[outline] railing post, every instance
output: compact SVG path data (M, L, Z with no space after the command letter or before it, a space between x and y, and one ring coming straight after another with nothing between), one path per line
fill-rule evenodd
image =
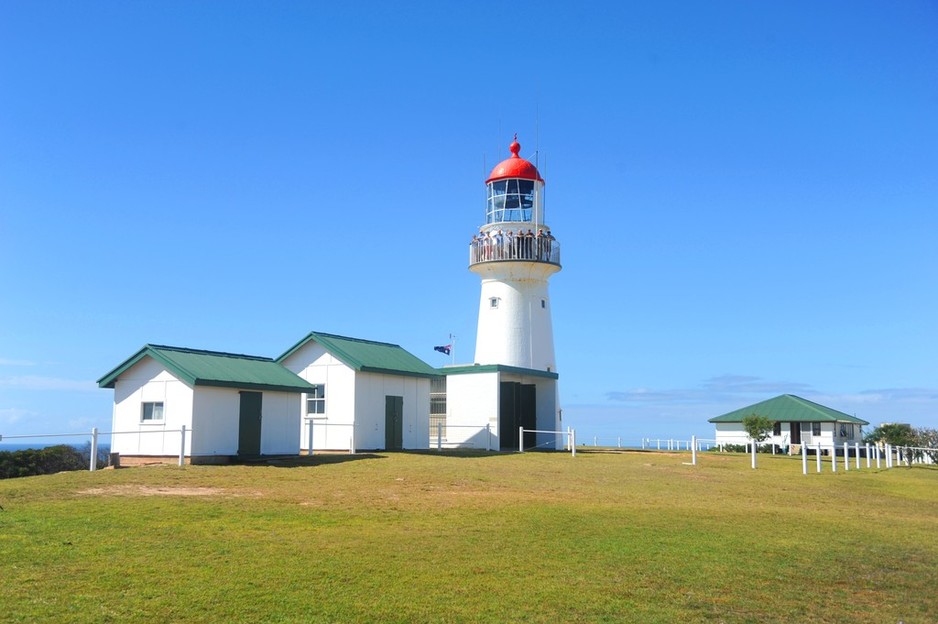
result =
M821 446L819 440L816 444L816 465L817 473L821 473L822 471L821 450Z
M313 428L314 424L313 420L308 418L307 420L308 428L308 456L312 456L314 453L314 432Z
M844 442L844 466L845 472L849 470L849 444L846 442Z
M96 471L97 467L96 465L98 441L98 429L95 427L93 427L91 433L90 456L90 462L89 471Z
M866 443L865 446L866 463L866 467L869 468L871 467L871 460L870 451L871 451L869 443Z
M185 463L186 437L186 427L183 423L180 430L181 435L181 439L180 450L178 460L178 464L181 468Z
M440 451L442 450L442 423L438 421L437 424L437 450Z
M523 427L519 427L519 453L523 453L524 452L523 443Z
M756 469L757 460L756 459L756 444L753 439L751 447L751 465L752 469Z
M802 457L802 462L803 474L806 475L808 474L807 461L807 445L803 444L801 445Z
M831 451L832 459L832 472L837 472L837 467L836 452L837 450L836 443L832 443Z
M873 450L875 455L876 465L878 471L881 467L880 447L878 443L874 443Z
M571 429L572 449L572 456L575 457L576 455L576 438L575 429Z
M696 435L692 435L691 441L692 447L692 465L697 465L697 442Z
M855 448L856 462L856 469L860 471L861 465L861 463L859 449L859 444L858 442L854 444Z

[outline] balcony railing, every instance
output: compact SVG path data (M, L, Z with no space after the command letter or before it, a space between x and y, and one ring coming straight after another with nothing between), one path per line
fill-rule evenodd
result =
M474 237L470 245L470 265L485 262L522 260L560 265L560 243L551 236L522 236L502 234L495 234L490 236Z

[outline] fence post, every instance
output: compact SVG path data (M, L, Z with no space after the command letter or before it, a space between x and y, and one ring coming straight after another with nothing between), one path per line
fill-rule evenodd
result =
M880 448L878 443L874 443L873 451L875 455L876 465L877 470L881 469Z
M352 433L350 437L349 445L350 451L349 449L349 454L356 454L355 437L354 423L352 426Z
M855 448L856 462L856 469L860 471L861 465L861 463L859 449L859 444L858 442L854 444Z
M837 472L837 466L836 453L837 449L836 444L832 443L831 451L832 459L832 472Z
M821 473L822 471L821 450L821 446L819 440L816 444L816 465L817 473Z
M185 462L186 436L186 427L183 423L180 430L181 434L181 439L180 450L178 460L178 464L180 467L184 466Z
M865 444L866 463L866 467L869 468L871 467L870 444L868 443Z
M802 462L803 474L806 475L808 474L807 461L807 447L806 443L801 445L802 457Z
M697 442L696 435L692 435L691 443L692 445L692 465L697 465Z
M752 469L756 469L756 445L755 441L753 441L751 447L751 465Z
M849 470L849 444L846 442L844 442L844 466L845 472Z
M95 427L93 427L91 433L90 456L90 460L89 471L96 471L97 466L96 465L97 452L98 440L98 429Z
M576 438L575 429L571 429L572 443L572 456L575 457L576 455Z
M312 456L314 453L313 449L314 443L313 420L308 418L307 417L308 431L308 456Z
M621 437L617 437L617 448L621 448Z
M440 451L442 450L442 423L438 421L437 424L437 450Z
M519 453L523 453L524 452L523 441L523 434L524 430L523 427L519 427Z

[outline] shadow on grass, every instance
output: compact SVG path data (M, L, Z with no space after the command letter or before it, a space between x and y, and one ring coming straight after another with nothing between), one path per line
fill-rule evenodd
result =
M385 459L386 456L373 453L359 453L355 454L339 453L322 453L312 455L267 457L244 459L234 462L235 465L258 466L268 466L288 468L306 467L337 464L362 460Z

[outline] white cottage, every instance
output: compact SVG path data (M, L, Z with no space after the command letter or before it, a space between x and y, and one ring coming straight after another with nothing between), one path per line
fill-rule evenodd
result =
M430 392L431 379L439 376L440 372L397 345L317 332L311 332L277 359L279 363L309 383L311 387L303 396L303 422L297 427L302 449L309 449L311 439L313 450L371 449L427 449L429 444Z
M858 418L794 395L786 394L739 409L707 420L714 425L717 444L747 444L750 440L742 426L742 419L753 414L766 417L775 423L772 434L764 443L793 448L796 453L802 444L814 450L819 443L822 450L828 452L833 448L841 448L844 443L854 444L862 441L862 427L870 423Z
M192 463L224 462L233 457L299 454L299 439L296 433L301 421L302 397L312 386L271 358L148 344L98 381L99 388L114 388L111 451L120 453L122 462L129 463L163 457L179 457L182 426L187 430L185 453Z

